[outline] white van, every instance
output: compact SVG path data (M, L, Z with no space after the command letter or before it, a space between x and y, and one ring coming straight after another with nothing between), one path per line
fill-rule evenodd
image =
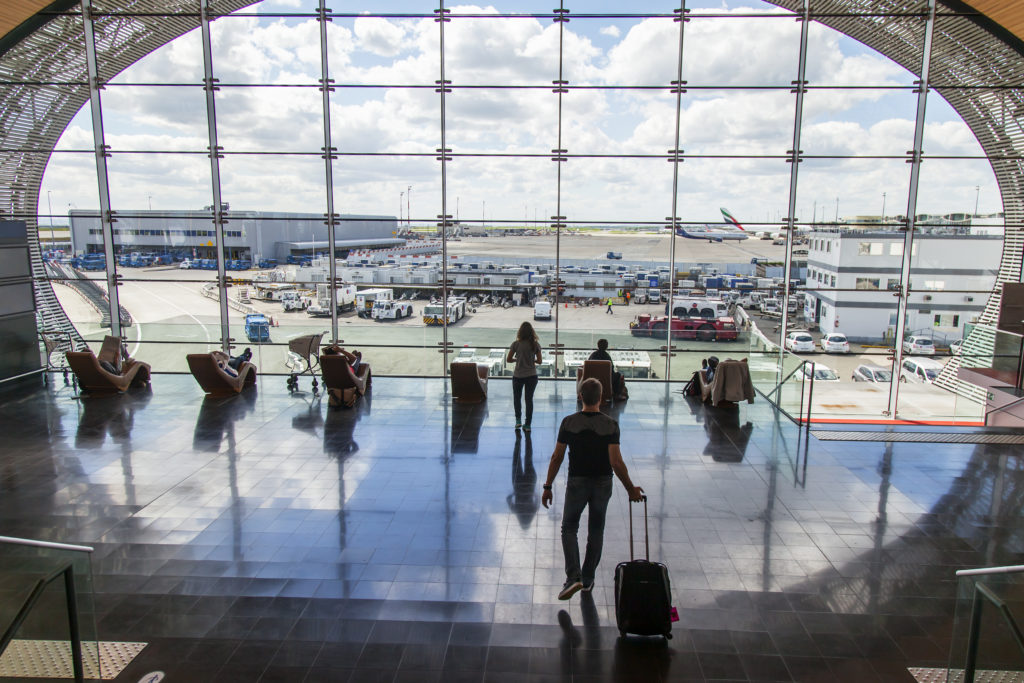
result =
M552 316L552 303L546 300L536 301L534 307L534 320L550 320Z
M933 359L915 357L913 358L905 358L901 364L900 377L900 381L915 383L931 383L936 379L943 368L943 364Z

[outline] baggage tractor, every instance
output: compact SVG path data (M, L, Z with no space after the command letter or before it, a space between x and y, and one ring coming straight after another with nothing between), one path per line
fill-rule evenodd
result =
M645 559L634 559L633 544L632 502L630 505L630 561L619 563L616 568L614 581L616 618L620 635L624 636L628 633L640 635L660 635L671 639L671 591L667 568L664 564L650 561L647 516L647 495L642 498L644 505L645 539Z

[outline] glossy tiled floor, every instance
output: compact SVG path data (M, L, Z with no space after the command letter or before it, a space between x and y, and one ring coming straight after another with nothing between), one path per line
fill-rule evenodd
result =
M680 617L671 640L617 637L611 577L615 562L628 557L627 500L618 484L609 511L604 560L593 596L556 601L562 577L559 526L563 468L552 511L539 507L539 489L561 417L576 408L572 384L540 383L533 434L516 437L507 382L493 380L487 405L453 406L441 380L376 378L372 394L353 410L331 410L308 394L288 395L282 378L263 378L257 396L205 401L190 377L159 376L150 393L76 401L67 388L0 404L0 422L7 444L0 453L0 528L4 534L93 545L99 638L151 643L117 680L135 682L148 671L163 670L169 681L656 681L661 680L910 681L906 666L942 666L949 648L957 567L1021 563L1021 495L1024 483L1017 447L807 441L762 400L734 411L710 411L662 385L633 383L629 402L612 410L622 426L623 450L633 478L650 496L651 556L668 564Z

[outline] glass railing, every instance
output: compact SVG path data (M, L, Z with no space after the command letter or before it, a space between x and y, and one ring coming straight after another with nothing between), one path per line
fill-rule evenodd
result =
M982 680L1019 680L1024 673L1024 635L1021 630L1024 620L1024 567L1019 565L957 571L957 601L950 649L947 683L971 683Z
M104 679L99 653L94 605L91 560L92 547L80 546L0 536L0 647L0 668L6 671L21 670L19 676L39 678L73 678L78 681Z

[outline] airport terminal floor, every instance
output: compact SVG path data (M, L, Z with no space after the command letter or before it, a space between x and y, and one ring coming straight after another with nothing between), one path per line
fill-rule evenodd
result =
M541 487L561 417L577 409L573 383L541 381L532 433L515 433L509 381L492 381L485 404L454 405L442 379L379 378L354 409L334 409L311 394L308 378L290 395L282 377L262 377L257 392L229 399L206 399L189 376L157 375L150 389L108 398L79 398L61 382L0 404L5 447L0 450L0 526L6 535L91 545L98 639L149 643L115 680L133 682L161 670L169 681L705 681L914 681L907 667L946 667L957 606L957 568L1024 563L1020 446L820 441L778 414L764 399L732 409L712 409L679 393L680 384L633 383L629 401L607 408L621 423L623 454L633 479L649 496L651 558L668 564L678 614L671 639L618 636L614 612L613 575L616 562L629 559L627 495L617 483L609 510L604 554L593 593L557 601L563 577L559 531L566 467L555 482L553 508L540 506ZM6 606L20 589L7 577L0 585ZM29 621L26 636L46 625Z

